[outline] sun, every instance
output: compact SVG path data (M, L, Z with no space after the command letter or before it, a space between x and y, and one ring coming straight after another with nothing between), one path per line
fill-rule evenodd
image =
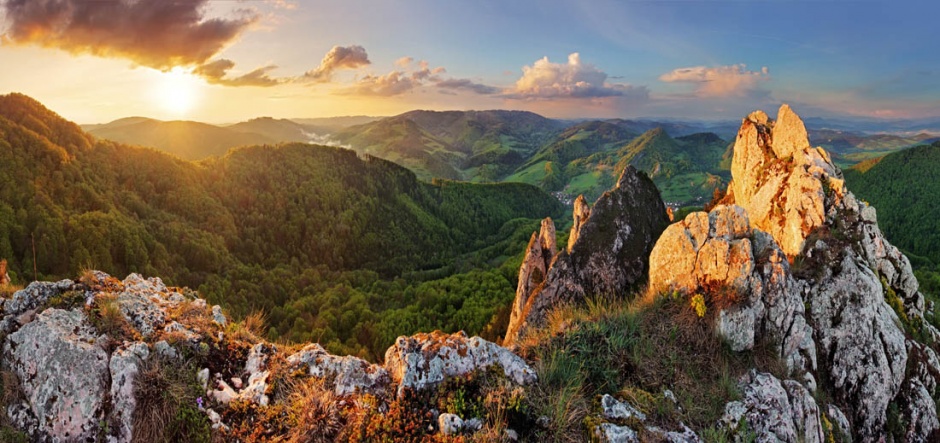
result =
M183 117L196 105L199 93L199 79L181 67L176 67L168 71L162 72L153 89L153 99L159 107L169 114L175 117Z

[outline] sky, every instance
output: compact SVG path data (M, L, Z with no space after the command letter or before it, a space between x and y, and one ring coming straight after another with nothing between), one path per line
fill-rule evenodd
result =
M0 0L0 93L19 92L30 95L68 119L82 123L101 123L128 116L230 123L262 116L293 118L350 115L393 115L411 110L518 109L558 118L661 118L707 120L738 119L755 109L773 109L784 101L805 116L848 116L893 119L940 116L940 3L904 1L714 1L390 0L384 1L214 0Z

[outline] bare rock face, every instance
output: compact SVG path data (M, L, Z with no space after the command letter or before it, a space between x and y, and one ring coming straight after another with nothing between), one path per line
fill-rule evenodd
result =
M512 314L504 344L511 345L530 327L541 325L549 309L564 303L581 302L588 296L611 296L622 297L646 281L649 253L658 237L668 225L668 217L656 185L643 173L628 165L613 189L603 194L589 211L578 203L575 214L575 226L580 226L577 232L571 232L575 241L555 258L547 272L546 280L533 290L524 301L517 296ZM521 304L523 309L516 311L515 306Z
M57 309L47 309L37 315L35 319L7 337L4 347L4 362L19 379L27 401L17 418L17 427L30 431L36 441L95 441L104 413L104 399L110 388L108 384L109 364L107 352L95 343L96 336L86 322L85 315L79 310L68 311Z
M519 272L516 296L512 305L511 318L516 319L522 318L525 307L530 297L544 282L552 261L557 252L554 223L549 217L541 221L540 231L532 234Z
M740 351L753 348L757 338L766 334L780 345L779 354L788 364L791 371L803 373L816 370L816 352L812 337L812 330L806 322L800 284L792 278L786 257L768 234L750 227L747 215L741 207L719 205L709 213L699 212L689 214L684 220L669 226L656 244L650 256L650 289L655 292L666 293L677 291L686 295L703 294L708 305L714 305L712 297L732 297L736 299L733 303L716 303L723 306L730 305L719 312L717 330L728 342L733 350Z
M931 349L915 341L905 330L936 341L940 333L923 319L925 304L907 258L885 240L877 225L875 209L858 200L845 187L840 173L823 149L810 147L802 120L784 104L775 123L764 112L756 111L744 119L735 145L728 199L744 212L718 206L710 214L696 213L668 228L651 255L651 287L658 291L708 292L716 287L731 288L748 297L719 314L717 329L737 349L746 349L756 338L768 333L781 344L781 353L792 371L803 368L805 386L812 390L817 386L811 372L824 380L830 394L847 406L855 439L865 442L882 440L887 432L889 406L898 412L900 423L912 424L906 437L907 441L928 441L939 426L934 401L940 376L940 364ZM777 429L780 416L755 417L753 425ZM787 379L781 386L796 382ZM751 229L739 229L742 223Z
M337 395L344 396L356 393L369 393L376 394L384 390L391 383L388 371L382 367L352 356L335 356L328 353L318 344L310 344L286 359L290 364L298 366L306 366L310 376L321 378L332 378L335 384L334 391Z
M810 392L800 384L791 380L781 381L770 374L752 371L740 381L744 396L744 400L729 402L726 406L721 422L731 430L738 430L742 421L746 422L750 431L756 434L756 441L765 441L823 443L824 437L819 408Z
M567 246L567 251L570 253L576 242L581 229L584 224L590 216L590 209L583 195L579 195L575 200L573 204L573 224L570 233Z
M56 282L32 282L25 288L14 293L11 299L0 301L2 308L3 317L0 321L0 331L7 333L11 332L25 323L23 317L30 317L29 313L47 302L51 298L73 289L75 282L66 279Z
M502 369L507 378L518 384L528 384L536 381L536 374L525 362L522 358L502 347L477 337L468 338L464 333L446 334L437 331L429 334L420 333L410 337L399 337L393 346L388 349L385 355L385 366L394 382L398 383L398 395L401 396L407 390L420 390L439 384L448 378L467 374L496 365Z
M134 382L143 362L149 358L150 350L146 343L136 342L119 348L112 354L109 364L111 381L110 392L112 404L112 411L111 418L116 423L115 436L119 442L131 441L133 433L133 422L132 417L137 403L134 394Z
M732 166L732 181L729 187L735 203L747 210L752 226L771 234L786 254L791 257L800 253L807 236L825 223L827 203L839 198L845 193L843 180L824 150L810 148L803 122L784 104L780 109L777 122L771 122L763 112L755 112L743 121L735 142Z

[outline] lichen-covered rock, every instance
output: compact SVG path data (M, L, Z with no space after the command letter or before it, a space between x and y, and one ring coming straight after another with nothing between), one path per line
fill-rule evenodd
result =
M772 375L752 370L742 378L740 383L744 396L743 400L730 402L726 405L725 414L721 420L730 430L739 430L741 421L746 422L748 429L755 434L756 441L766 441L822 443L824 437L819 410L814 399L807 389L797 382L790 380L781 381Z
M8 336L4 345L4 365L17 375L26 398L26 408L20 411L20 416L31 416L26 423L16 423L20 429L28 429L38 441L46 440L66 442L77 441L94 441L104 414L104 400L108 392L109 364L107 352L96 343L96 334L88 325L84 314L79 310L68 311L57 309L47 309L37 315L34 320Z
M446 436L453 436L459 434L463 428L464 422L458 415L449 413L439 414L438 421L438 427L441 433Z
M394 345L388 349L385 355L385 366L394 382L398 382L398 395L401 396L408 389L421 390L438 384L448 378L467 374L496 365L501 368L506 377L518 384L528 384L536 381L536 374L523 359L504 348L478 337L469 338L462 332L447 334L436 331L429 334L422 333L409 337L398 337Z
M308 345L298 352L287 357L287 361L294 366L306 365L310 376L332 380L335 395L344 396L356 393L369 393L376 394L382 391L388 386L390 379L388 371L379 365L371 364L364 360L353 356L337 356L329 354L318 343Z
M162 328L166 322L166 311L160 307L159 301L162 295L168 290L159 278L145 279L139 275L132 273L126 277L123 283L125 289L118 296L116 301L124 317L145 337L149 337Z
M879 441L886 433L888 404L898 399L921 404L918 408L902 408L899 419L904 423L917 422L929 427L935 414L920 414L922 410L935 411L934 399L918 394L918 384L930 391L937 377L921 375L940 372L936 359L921 358L907 371L908 353L912 347L905 345L905 328L917 329L920 335L935 340L940 337L940 332L924 320L925 303L907 258L887 241L878 228L875 209L856 199L845 187L841 174L824 150L810 147L802 121L786 106L782 106L775 123L761 112L752 113L743 123L734 147L731 184L725 201L745 207L751 228L766 231L794 263L792 274L800 297L806 306L805 318L811 326L821 373L831 394L850 406L854 436L861 441ZM719 329L747 342L753 316L743 310L737 317L729 316L721 320ZM790 318L785 310L801 311L800 307L784 298L781 305L786 315L769 315L768 318ZM807 371L805 384L811 388L815 387L815 380ZM681 263L661 263L681 267L683 259L672 259ZM713 270L722 276L720 264ZM686 283L677 277L677 284Z
M791 370L799 372L813 371L816 367L816 353L810 326L806 322L800 284L792 277L786 257L771 238L760 230L751 228L746 212L741 207L718 205L710 213L698 212L689 214L685 219L669 226L657 242L650 255L650 289L656 293L680 292L688 295L701 294L705 297L735 297L734 303L723 302L716 305L727 306L718 312L716 329L736 352L753 348L758 337L765 336L780 344L779 353Z
M646 421L646 415L641 412L628 403L619 400L608 394L604 394L601 399L601 411L604 418L611 420L624 420L635 419L641 421Z
M575 221L580 227L570 248L557 255L547 272L545 281L529 294L519 314L511 316L504 344L511 345L531 327L541 326L548 311L564 303L581 303L589 296L608 296L623 297L645 282L647 277L649 253L657 239L669 223L664 204L654 183L642 172L629 165L623 172L615 187L601 196L587 214L580 209ZM523 301L517 299L514 303L519 304Z
M637 432L626 426L620 426L610 423L602 423L595 428L595 435L600 441L608 443L636 443L640 442Z
M898 317L884 301L881 285L877 276L853 254L846 254L842 261L825 270L826 274L821 283L812 287L806 295L816 332L815 337L820 355L827 356L828 377L834 389L853 406L855 430L866 440L865 436L872 438L883 434L887 416L887 406L898 392L904 379L907 360L904 333L898 326Z
M147 360L150 354L147 344L142 342L136 342L120 348L113 352L109 364L111 383L110 391L112 408L111 421L115 424L114 435L119 442L130 442L133 434L133 415L137 405L134 389L134 382L143 362Z
M10 299L0 301L2 308L3 317L0 321L0 332L9 333L26 323L17 320L22 315L39 307L48 302L50 298L60 295L74 288L75 284L72 280L64 279L57 282L32 282L25 288L15 292Z

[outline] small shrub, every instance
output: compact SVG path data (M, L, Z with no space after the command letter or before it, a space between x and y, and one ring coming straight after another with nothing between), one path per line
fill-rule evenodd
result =
M695 311L698 317L701 318L706 314L706 308L705 301L704 297L700 294L696 294L690 299L691 306Z
M339 400L330 388L318 380L311 379L307 382L298 385L290 397L290 407L296 422L291 428L287 441L293 443L326 443L335 441L344 424L341 412L338 405Z
M125 317L122 311L115 295L108 293L100 293L95 297L95 301L89 314L89 319L98 332L108 335L114 342L119 342L125 339L130 339L135 338L136 333Z

